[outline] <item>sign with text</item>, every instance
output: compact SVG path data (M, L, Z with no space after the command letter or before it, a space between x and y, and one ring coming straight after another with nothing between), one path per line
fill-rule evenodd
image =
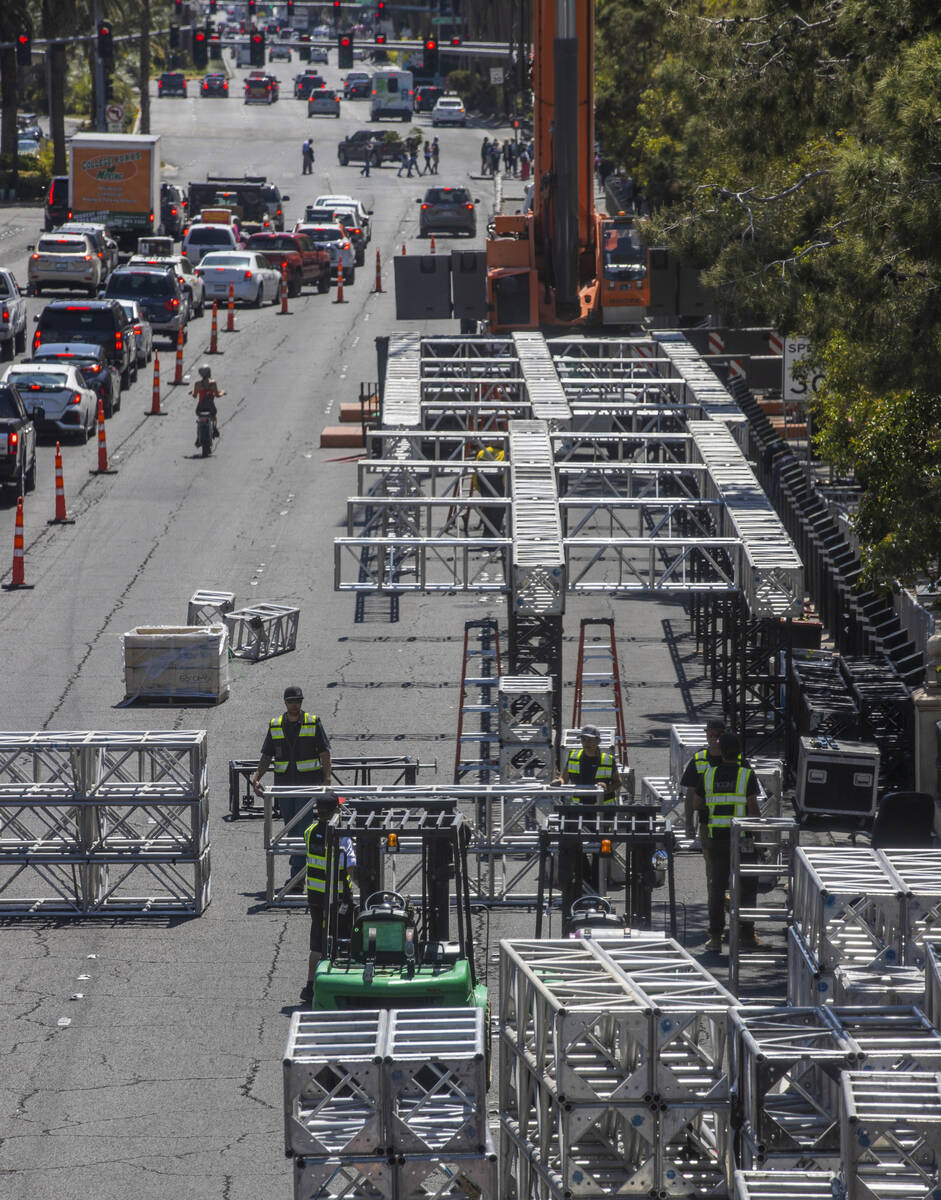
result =
M799 378L795 378L794 369L808 358L811 352L811 344L809 339L798 336L789 336L784 339L783 371L782 382L782 396L785 401L804 401L811 395L816 392L824 376L818 373Z

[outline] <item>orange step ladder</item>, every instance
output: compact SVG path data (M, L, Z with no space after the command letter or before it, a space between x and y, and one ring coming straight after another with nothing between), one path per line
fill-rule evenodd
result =
M497 691L501 668L498 621L495 617L465 621L460 699L455 758L454 783L471 782L489 783L491 774L499 772L499 743ZM476 748L476 757L465 756L465 746ZM478 779L472 781L464 778L475 773Z
M618 763L628 764L626 729L623 710L623 699L618 662L613 618L581 618L572 723L573 729L579 729L584 722L613 730Z

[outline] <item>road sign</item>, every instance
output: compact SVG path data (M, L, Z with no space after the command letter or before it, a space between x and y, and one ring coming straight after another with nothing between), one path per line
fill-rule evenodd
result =
M816 392L823 378L822 373L799 379L794 378L794 368L808 357L811 351L811 344L808 339L798 336L784 338L784 349L782 387L783 400L803 401Z
M123 123L124 113L124 109L123 105L116 103L108 103L105 110L106 120L110 123Z
M489 71L490 79L490 83L494 85L502 85L504 82L504 67L490 67Z

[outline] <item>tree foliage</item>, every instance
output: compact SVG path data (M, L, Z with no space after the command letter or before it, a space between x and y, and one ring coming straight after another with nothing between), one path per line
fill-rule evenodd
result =
M871 579L886 580L941 572L941 302L941 246L937 216L941 182L941 8L932 0L799 0L780 4L758 0L665 0L651 17L642 82L629 70L630 90L637 97L630 119L618 127L606 83L599 87L599 132L608 145L613 142L656 208L649 232L699 267L731 323L766 323L811 337L825 380L815 411L821 453L856 474L866 488L857 524ZM624 12L598 20L608 40L598 42L602 81L618 57L632 54L628 39L615 36L633 20ZM629 0L601 0L601 5L637 12Z

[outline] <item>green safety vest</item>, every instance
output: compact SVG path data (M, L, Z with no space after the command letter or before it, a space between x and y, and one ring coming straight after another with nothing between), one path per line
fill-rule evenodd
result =
M700 776L703 776L710 765L708 759L708 747L705 747L695 753L693 760L695 768ZM743 760L742 755L739 755L737 761L741 764Z
M304 831L307 859L306 880L308 893L325 894L327 874L326 841L326 824L321 821L316 821ZM337 896L341 897L350 890L350 877L345 866L338 871L337 884Z
M270 721L270 734L276 745L276 749L284 752L285 736L282 723L285 715L281 714ZM304 711L302 716L298 738L316 738L318 718ZM321 758L297 758L295 765L298 771L310 772L321 770ZM275 758L272 769L276 775L286 773L290 764L288 758ZM303 752L304 744L301 740L298 745L298 755Z
M613 777L614 765L614 755L601 751L598 767L595 772L594 782L607 784ZM576 749L570 750L567 763L567 771L573 775L578 773L581 758L584 752L584 746ZM602 803L609 804L614 803L614 797L606 795Z
M717 767L709 767L704 774L705 803L708 811L708 832L711 836L718 828L730 831L732 819L745 817L747 813L747 799L746 788L749 772L748 768L740 766L737 771L733 791L717 792L714 787Z

